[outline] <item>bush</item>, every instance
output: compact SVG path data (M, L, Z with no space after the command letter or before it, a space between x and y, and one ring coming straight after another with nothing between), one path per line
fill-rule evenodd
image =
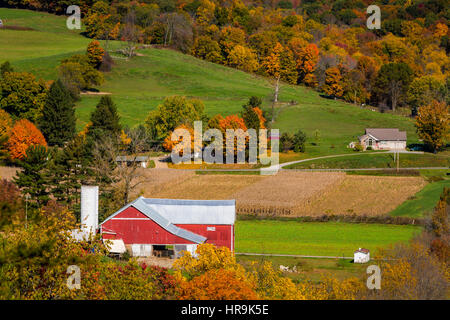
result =
M305 152L305 150L306 134L301 130L300 130L296 133L295 133L293 142L294 144L294 152Z
M363 146L359 143L356 143L353 149L354 151L359 152L363 151L364 150Z

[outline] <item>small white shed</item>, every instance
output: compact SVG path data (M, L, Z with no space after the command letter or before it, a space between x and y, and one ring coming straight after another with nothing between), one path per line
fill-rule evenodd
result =
M354 263L366 263L370 261L370 252L368 249L360 248L354 252Z

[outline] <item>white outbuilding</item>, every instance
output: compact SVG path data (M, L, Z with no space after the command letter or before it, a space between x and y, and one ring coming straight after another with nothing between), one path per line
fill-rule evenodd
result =
M362 248L360 248L354 252L354 263L366 263L370 261L370 252L368 249Z

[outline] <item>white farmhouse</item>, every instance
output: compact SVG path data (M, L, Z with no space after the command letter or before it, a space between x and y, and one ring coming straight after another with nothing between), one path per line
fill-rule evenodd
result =
M359 142L363 147L364 151L365 150L370 147L371 149L376 150L405 150L406 146L407 138L406 131L400 131L396 128L365 128L365 134L359 137L358 136ZM355 145L354 141L348 145L352 149Z
M365 263L369 262L370 258L370 252L368 249L360 248L354 252L354 263Z

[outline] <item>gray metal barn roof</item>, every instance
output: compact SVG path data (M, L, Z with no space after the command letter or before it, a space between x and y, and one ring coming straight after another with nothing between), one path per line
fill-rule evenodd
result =
M200 224L223 225L232 225L235 221L235 200L189 200L167 199L155 199L141 197L125 206L106 219L102 224L116 216L126 209L132 206L154 221L159 225L171 233L178 236L196 243L203 243L206 238L176 226L175 224Z

